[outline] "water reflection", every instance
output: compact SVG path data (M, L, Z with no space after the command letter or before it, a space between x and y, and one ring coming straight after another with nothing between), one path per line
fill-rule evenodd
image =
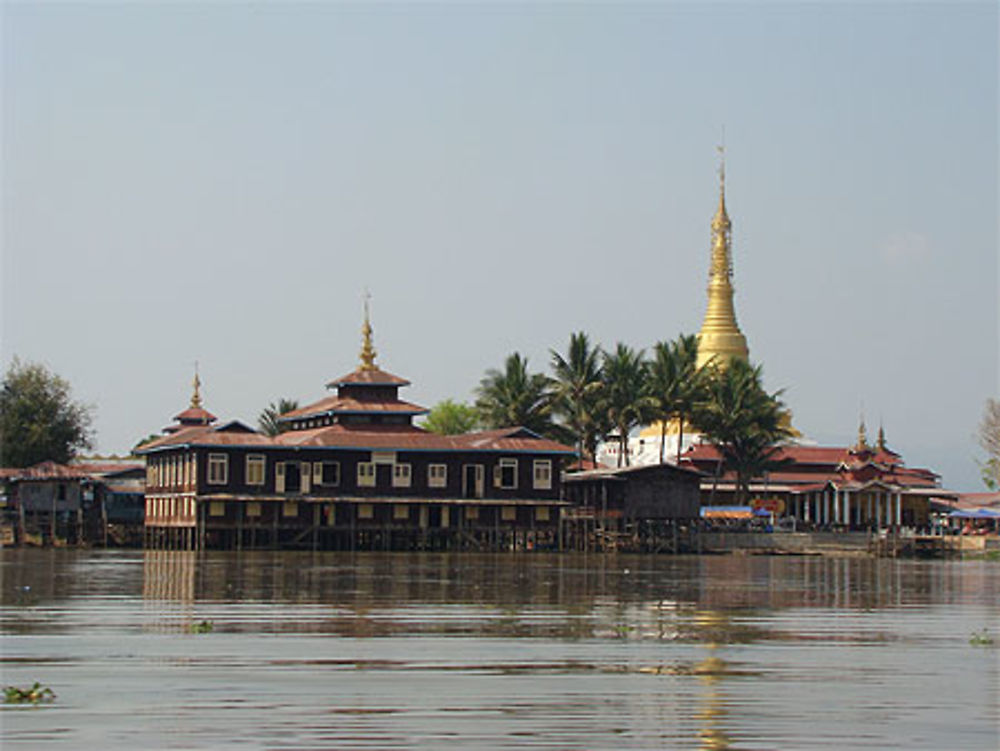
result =
M967 634L997 622L1000 567L987 562L933 562L806 558L298 553L157 551L118 553L65 551L0 551L0 626L5 680L52 684L61 701L41 712L3 715L5 739L48 746L108 748L257 746L307 748L397 747L698 748L996 747L996 653L970 648ZM194 634L191 626L204 620L214 623L212 633Z

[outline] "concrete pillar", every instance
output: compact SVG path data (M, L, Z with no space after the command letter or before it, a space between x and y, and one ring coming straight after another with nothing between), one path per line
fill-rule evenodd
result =
M830 494L829 489L823 490L822 503L822 508L820 516L820 520L822 524L828 524L830 520Z
M811 493L805 497L804 502L803 520L806 522L811 522L811 509L813 494Z
M850 492L846 489L842 491L843 497L843 523L849 527L851 524Z

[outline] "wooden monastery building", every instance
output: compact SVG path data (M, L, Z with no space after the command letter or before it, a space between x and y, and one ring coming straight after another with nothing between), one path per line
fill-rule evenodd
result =
M774 458L787 464L750 484L751 503L773 510L777 516L794 518L797 524L806 528L835 528L849 530L929 526L931 513L939 506L944 509L955 494L940 488L940 477L930 469L906 467L900 455L886 446L884 432L880 429L876 445L870 446L862 420L856 444L850 447L827 447L800 445L786 445ZM715 448L707 444L696 444L682 455L681 465L697 469L703 473L701 488L703 506L725 506L735 503L737 492L734 473L727 472L717 477L720 458Z
M449 436L428 432L412 422L428 410L399 398L399 390L410 382L377 367L367 314L359 368L326 384L331 395L279 418L286 430L271 438L236 420L221 422L202 407L197 376L190 406L163 435L136 450L146 458L146 545L152 547L210 548L417 549L502 549L558 546L562 460L574 456L573 449L519 427Z

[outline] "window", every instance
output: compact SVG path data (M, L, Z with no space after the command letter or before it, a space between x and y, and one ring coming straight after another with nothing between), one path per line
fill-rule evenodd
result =
M510 458L500 458L496 468L495 483L498 487L506 489L513 489L517 488L517 460Z
M393 508L393 518L396 520L409 520L409 506L402 504L396 504Z
M479 516L479 508L474 506L466 507L465 515L467 520L478 520Z
M210 516L215 517L221 517L225 516L225 503L217 501L211 501L209 507L209 512Z
M503 506L501 510L501 517L502 521L516 521L517 515L517 508L514 506Z
M397 464L393 465L393 487L411 487L411 465L407 463L408 464Z
M265 465L266 459L264 455L255 454L251 454L246 456L246 484L259 486L264 484L265 480Z
M258 502L248 502L246 505L246 513L247 517L256 518L261 516L261 504Z
M358 519L373 519L374 515L373 510L373 504L360 504L358 508Z
M282 505L282 515L285 517L298 517L298 504L293 501L291 502L284 502Z
M357 485L360 487L374 487L376 477L375 464L371 462L359 462L357 466Z
M544 506L540 506L535 509L535 518L536 522L546 522L550 520L550 511L549 507Z
M551 460L535 460L533 463L533 487L536 489L552 489L552 467Z
M156 485L156 476L155 465L152 463L148 463L146 469L146 481L148 486L152 487Z
M447 483L447 465L443 464L432 464L428 466L428 487L441 488L446 487Z
M340 481L340 467L339 462L318 462L313 464L313 483L318 485L333 486L339 485Z
M224 485L228 483L228 456L224 454L209 454L208 459L208 483Z

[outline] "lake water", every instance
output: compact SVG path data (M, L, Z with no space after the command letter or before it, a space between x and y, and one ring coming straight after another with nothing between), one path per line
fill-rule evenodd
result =
M211 553L8 549L0 551L0 616L2 684L24 686L39 680L57 693L51 705L0 707L3 749L276 748L815 749L997 749L1000 745L1000 648L970 645L970 636L985 629L1000 644L1000 563L981 561L958 562L774 557L599 556L528 554ZM211 622L210 633L192 632L201 621Z

